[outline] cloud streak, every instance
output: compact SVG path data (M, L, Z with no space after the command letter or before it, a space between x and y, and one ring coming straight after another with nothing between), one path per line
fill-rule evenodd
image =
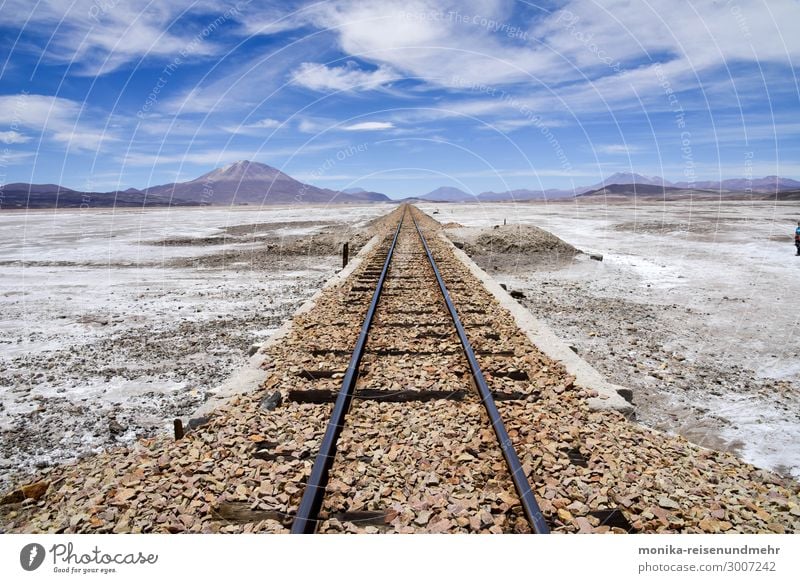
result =
M242 14L240 9L250 4L247 0L220 6L209 0L173 0L169 2L151 2L147 0L109 0L101 3L96 0L75 0L68 3L57 0L42 0L33 4L22 0L6 0L2 7L4 24L17 26L22 30L33 34L38 41L35 45L43 61L53 63L72 63L79 74L91 76L107 74L146 57L172 57L189 47L195 57L206 57L218 54L223 48L211 40L214 31L226 21L232 22ZM179 21L188 13L196 15L196 21L190 26ZM220 16L228 15L221 23Z
M106 130L94 119L98 119L89 113L81 115L82 105L72 100L51 96L31 94L12 95L0 96L0 124L16 125L38 133L42 139L50 139L70 149L96 151L102 143L116 141L118 138L114 132ZM18 141L12 143L23 143L31 140L20 138L17 131L5 132Z
M361 91L378 89L388 84L397 77L397 75L390 67L380 66L375 71L361 70L355 63L351 62L343 66L330 67L323 64L304 62L291 75L291 81L295 85L318 91Z
M393 123L389 122L384 122L370 121L368 122L362 122L344 126L340 129L347 131L372 131L393 129L395 127Z
M0 142L7 144L18 144L25 143L30 141L30 137L22 134L16 131L8 131L0 132Z

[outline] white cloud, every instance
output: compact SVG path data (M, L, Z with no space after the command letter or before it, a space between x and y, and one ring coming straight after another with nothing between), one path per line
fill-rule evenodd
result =
M11 152L0 154L0 158L6 166L13 166L20 165L24 163L28 163L33 156L34 156L34 152Z
M53 139L66 145L68 148L93 152L98 151L102 145L118 139L115 136L102 129L95 130L70 127L65 131L59 131L52 134Z
M338 36L339 47L346 53L390 67L405 74L440 86L453 87L461 83L502 83L529 80L546 72L559 79L576 77L558 56L535 43L512 39L489 26L489 22L510 25L512 2L501 0L457 0L430 1L412 0L401 4L390 0L379 0L367 3L354 0L320 3L314 18L317 25L328 28Z
M159 111L182 114L193 113L229 113L233 111L246 111L250 113L280 97L280 93L291 84L286 73L299 63L306 61L319 55L324 50L321 38L315 37L307 41L291 44L271 53L254 55L240 63L233 63L225 67L218 67L214 75L189 88L182 88L174 96L165 98L159 105Z
M3 5L3 20L5 25L14 25L36 33L47 44L36 49L47 61L74 64L77 73L88 75L98 75L110 72L146 56L153 56L172 59L183 54L185 59L218 54L222 49L213 41L221 37L220 31L226 26L237 26L235 22L240 13L231 11L236 7L216 4L210 0L172 0L168 2L153 2L149 0L77 0L66 2L59 0L43 0L33 3L23 0L6 0ZM183 26L172 26L187 10L199 17L195 27L190 30ZM16 50L24 50L25 46L17 45Z
M721 74L737 78L737 89L747 81L764 85L759 76L746 76L737 69L741 63L778 63L789 67L800 59L800 38L791 27L800 12L796 2L720 2L716 0L699 0L676 7L674 0L652 0L643 8L635 10L630 0L568 0L552 11L542 8L527 12L531 17L523 36L507 34L515 24L514 2L503 0L411 0L401 5L391 0L377 0L367 3L356 0L335 0L320 4L313 21L337 35L340 50L435 86L443 86L462 93L476 93L475 87L525 86L528 96L549 100L551 106L595 111L622 104L637 106L640 95L664 97L651 63L661 62L676 92L703 88ZM784 77L769 76L768 85L787 84L796 89L790 69Z
M313 5L309 7L302 7L295 11L287 12L278 8L272 7L259 7L260 11L248 10L247 18L242 19L241 23L244 28L245 33L249 35L260 35L269 36L278 34L290 30L300 28L309 24L309 8L314 9Z
M327 132L345 131L352 132L377 131L384 130L397 129L395 123L390 121L374 121L352 122L352 118L347 120L337 120L332 118L320 117L301 117L297 123L297 129L303 133L314 134L319 134Z
M264 118L252 124L248 124L248 127L259 128L275 128L280 126L281 122L277 120L269 118Z
M16 131L10 131L0 132L0 142L7 144L16 144L28 142L31 138Z
M592 43L618 59L645 55L644 51L656 56L683 59L687 68L700 68L739 61L758 61L788 62L789 58L800 55L800 39L791 33L792 24L798 17L798 6L792 2L719 2L715 0L696 0L682 4L678 9L673 0L650 0L647 9L632 9L630 0L613 0L603 3L602 9L592 0L572 0L563 7L567 14L558 11L548 22L552 33L546 36L547 41L564 47L572 53L581 51L596 59L598 53L591 48ZM583 40L592 35L588 42Z
M388 84L397 78L397 74L389 67L380 66L374 71L361 70L353 63L349 63L343 66L335 67L329 67L323 64L304 62L291 75L291 80L293 84L318 91L340 91L373 90Z
M117 141L116 135L100 126L97 120L102 118L92 110L83 107L78 102L58 97L32 94L0 95L0 124L23 128L39 132L42 137L51 139L62 145L79 150L96 151L103 142Z
M330 124L324 124L320 122L310 119L304 118L300 120L298 126L298 130L304 133L316 134L326 130L330 127Z
M340 128L346 131L371 131L391 129L395 127L393 123L389 122L360 122Z
M594 145L593 148L597 153L609 155L628 155L640 152L641 148L632 145L624 144L607 144L603 145Z
M453 97L472 96L470 105L451 98L446 107L483 118L500 114L506 119L514 118L516 106L497 98L486 98L485 89L502 88L520 96L520 101L536 112L557 111L574 118L585 112L624 113L624 108L670 109L652 63L661 61L662 71L676 92L694 92L695 103L684 97L683 106L706 108L703 97L715 91L713 84L730 76L743 100L748 97L748 88L761 85L757 99L763 99L764 83L797 91L790 69L785 75L768 75L765 82L756 74L742 74L739 66L744 63L800 61L800 37L790 28L798 13L797 3L695 1L676 10L674 0L651 0L644 9L632 9L630 0L564 0L558 8L523 11L527 20L520 20L519 3L511 0L409 0L400 5L393 0L331 0L281 12L281 8L252 8L250 23L260 23L248 32L266 34L312 25L327 32L310 35L273 53L258 55L221 79L170 102L184 112L220 111L233 107L258 107L257 95L275 96L290 69L289 83L323 92L368 90L399 91L395 81L407 78L419 80L417 98L428 88L446 87ZM338 49L375 68L314 62L330 48L331 38ZM523 36L507 34L515 26L521 26Z
M252 136L265 135L270 135L264 132L264 130L275 129L280 127L284 124L277 120L269 118L265 118L254 122L237 125L230 125L224 126L221 128L231 134L240 135L248 135Z
M61 126L75 119L80 110L80 105L74 101L58 97L42 95L21 93L21 94L0 96L0 123L7 125L23 127L40 130L44 129L49 125Z

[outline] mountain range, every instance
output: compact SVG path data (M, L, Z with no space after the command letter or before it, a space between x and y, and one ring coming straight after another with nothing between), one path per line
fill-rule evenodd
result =
M83 192L52 184L13 183L0 187L0 208L70 208L170 206L251 204L255 205L276 204L312 204L385 202L390 200L388 196L359 189L355 192L342 192L326 189L303 183L266 164L242 160L214 170L192 180L155 186L140 190L132 188L124 191L98 192Z
M96 192L78 191L54 184L9 183L0 187L0 209L25 208L29 209L46 208L87 208L110 207L138 207L193 206L199 203L191 200L172 200L160 195L145 196L142 192L136 189L129 189L124 191Z
M603 190L616 185L613 194L622 195L652 195L665 193L674 194L681 190L687 195L694 191L721 193L733 193L744 194L748 192L763 194L772 194L800 189L800 181L776 176L749 179L741 178L718 181L678 182L671 182L661 177L640 175L636 173L616 173L596 184L578 187L573 190L556 189L536 190L519 189L501 192L488 191L477 194L468 193L454 187L440 187L417 198L428 201L455 202L493 201L556 200L602 193ZM621 185L626 185L627 189L617 188Z
M341 192L317 187L303 183L268 165L244 160L236 162L210 172L187 182L167 184L148 188L143 192L149 195L153 194L181 200L196 200L213 204L288 204L352 202L383 202L391 200L386 195L364 191L352 192Z
M273 167L260 163L243 160L216 169L192 180L154 186L141 190L133 188L122 191L100 192L83 192L52 184L13 183L0 187L0 208L73 208L214 205L236 205L363 203L393 201L387 195L358 188L350 188L340 191L321 188L299 181ZM697 182L691 185L686 182L670 182L660 177L628 173L615 173L599 183L570 190L555 189L537 190L520 189L501 192L488 191L475 195L450 186L440 187L422 196L404 199L445 202L471 202L549 200L616 196L621 197L639 196L679 198L689 196L716 198L723 192L734 198L756 194L754 198L770 198L781 192L780 198L791 199L800 188L800 181L773 176L756 179L735 179Z

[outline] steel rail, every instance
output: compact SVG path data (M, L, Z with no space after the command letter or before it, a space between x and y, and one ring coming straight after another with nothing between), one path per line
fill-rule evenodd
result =
M422 242L440 289L457 331L463 348L468 360L475 382L497 438L524 511L534 533L539 534L550 534L550 529L542 514L513 445L482 372L460 319L425 238L412 212L411 218Z
M398 238L407 211L404 211L397 227L367 313L354 349L325 433L291 529L291 534L313 534L317 528L318 517L323 501L331 467L334 461L339 437L344 426L345 418L351 404L360 364L366 344L368 335Z

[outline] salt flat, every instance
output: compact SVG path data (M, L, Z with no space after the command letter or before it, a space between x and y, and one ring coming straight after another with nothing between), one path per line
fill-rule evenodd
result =
M702 445L731 450L757 465L800 477L800 395L797 388L800 381L800 316L795 308L800 262L793 244L793 232L800 215L800 204L762 202L604 204L595 202L459 205L421 205L443 222L453 221L469 227L485 227L504 223L536 225L553 233L584 251L603 254L603 262L592 261L585 254L566 264L533 266L523 257L483 266L501 281L527 294L522 302L613 382L633 387L639 418L647 424L683 435Z
M116 210L0 212L0 282L0 473L6 481L12 472L74 458L114 444L130 442L139 436L169 429L172 417L188 414L204 401L207 392L245 362L250 345L264 340L340 266L340 256L310 247L295 249L305 236L328 229L347 237L349 230L389 211L385 205L327 207L195 208ZM258 232L258 236L219 236L236 227L245 234ZM212 238L198 245L185 241L205 238Z
M328 228L346 235L372 218L387 213L393 205L288 208L232 208L0 212L0 226L7 235L0 243L0 418L2 475L78 456L155 432L168 431L171 418L193 411L212 388L245 362L250 344L264 340L339 267L339 256L328 252L282 253L282 248ZM614 382L633 387L640 421L711 447L731 450L758 465L800 476L798 380L798 316L793 304L800 258L795 258L791 238L800 204L705 203L628 205L576 204L420 205L441 221L476 227L519 223L540 226L585 251L602 253L602 263L583 256L566 264L533 266L523 257L485 267L502 282L526 293L523 303ZM262 224L258 237L226 237L227 230ZM280 244L266 254L264 241Z

